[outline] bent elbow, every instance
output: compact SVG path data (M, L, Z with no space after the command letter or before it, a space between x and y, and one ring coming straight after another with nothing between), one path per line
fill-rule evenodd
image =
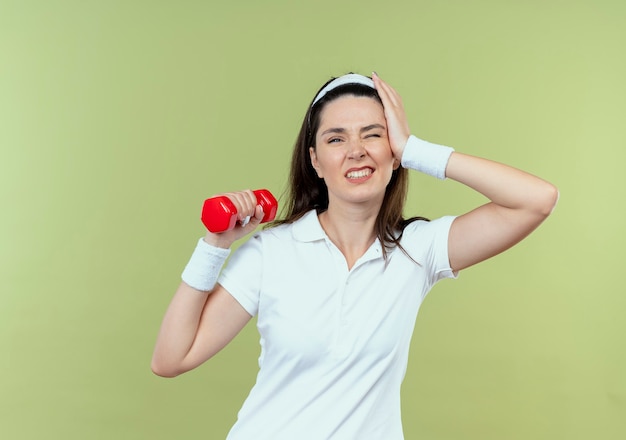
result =
M157 360L153 359L151 363L151 371L156 375L165 378L172 378L176 377L183 372L178 369L174 368L170 366L157 361Z
M558 188L550 183L546 183L546 187L540 200L540 214L544 217L548 217L554 210L558 202L560 195Z

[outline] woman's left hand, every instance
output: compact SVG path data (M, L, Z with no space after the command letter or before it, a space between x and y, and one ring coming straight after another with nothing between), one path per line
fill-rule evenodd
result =
M400 161L407 141L410 135L410 131L401 97L390 85L385 82L374 72L372 77L377 91L383 103L384 113L387 123L387 130L391 149L395 158Z

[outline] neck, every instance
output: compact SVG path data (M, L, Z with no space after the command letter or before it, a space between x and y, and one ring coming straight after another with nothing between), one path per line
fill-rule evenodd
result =
M375 223L377 218L380 207L362 207L354 206L346 208L334 209L333 205L329 204L328 210L319 215L320 223L331 241L334 243L343 254L348 264L348 268L351 269L355 262L366 252L376 239Z

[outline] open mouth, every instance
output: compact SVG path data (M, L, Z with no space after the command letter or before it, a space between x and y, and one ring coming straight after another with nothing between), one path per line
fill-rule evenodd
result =
M369 168L365 168L356 170L351 170L345 175L349 179L359 179L370 176L373 172L373 169Z

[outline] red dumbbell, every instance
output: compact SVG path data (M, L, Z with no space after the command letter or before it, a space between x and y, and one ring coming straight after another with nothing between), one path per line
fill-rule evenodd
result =
M215 233L223 232L231 229L235 227L237 220L237 210L235 206L229 198L225 196L217 196L205 200L202 211L201 218L202 222L209 231ZM264 216L261 223L272 221L276 216L278 205L276 198L266 189L260 189L253 191L257 199L257 204L263 208Z

